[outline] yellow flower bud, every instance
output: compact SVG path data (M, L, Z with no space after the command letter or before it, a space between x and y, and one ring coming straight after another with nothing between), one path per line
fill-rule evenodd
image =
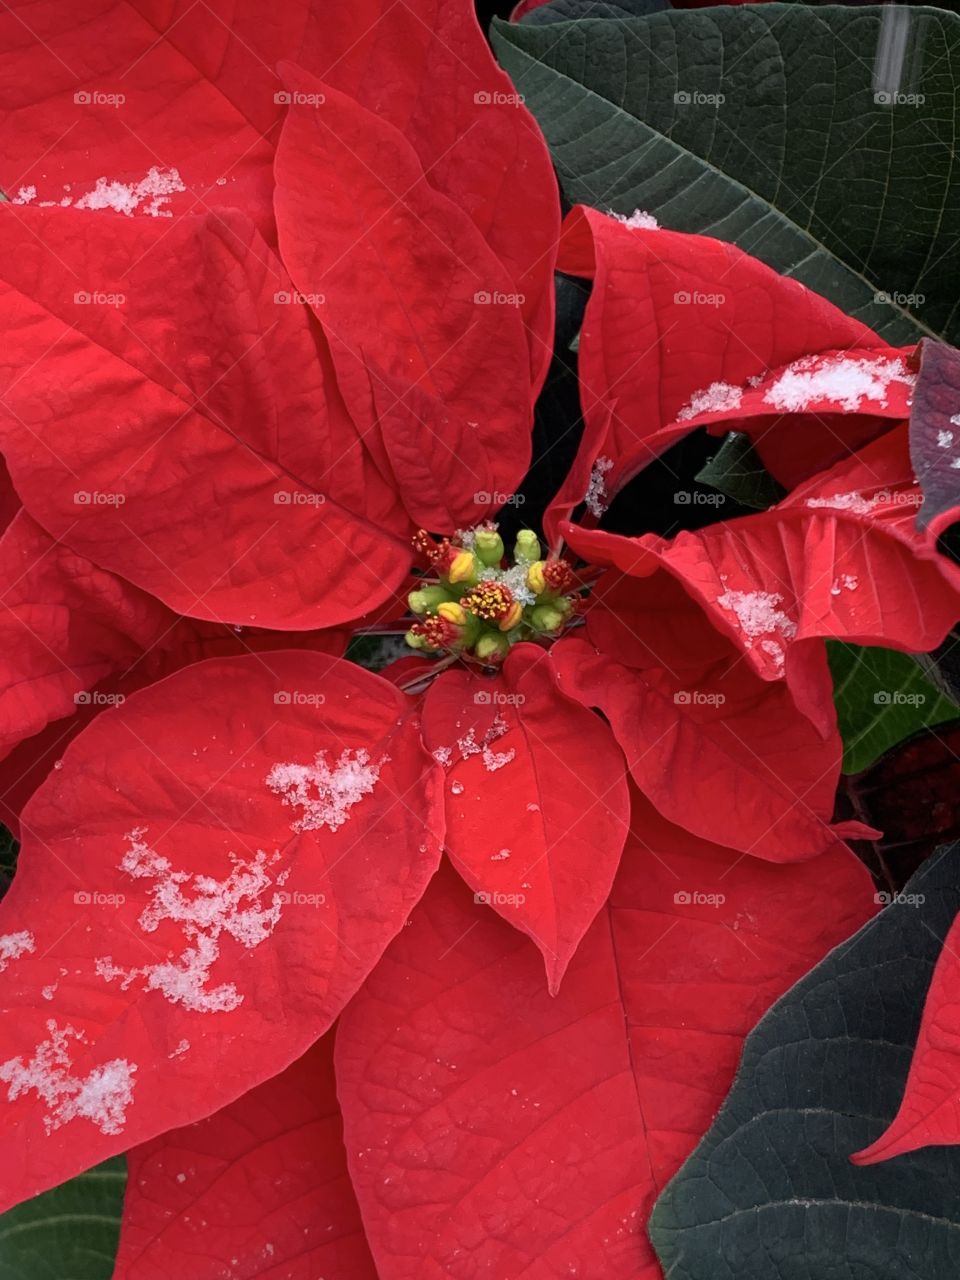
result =
M544 561L538 560L530 565L526 577L526 586L537 595L542 593L546 588L547 584L544 575Z
M507 611L499 621L498 626L500 631L504 632L510 630L514 627L521 621L523 613L523 609L521 605L515 601L511 605Z
M467 621L467 616L465 611L459 603L454 601L446 601L438 605L436 609L437 615L449 622L459 625L463 625Z
M447 575L448 580L452 583L464 582L472 579L476 573L476 559L473 553L467 550L462 550L456 554L451 562Z

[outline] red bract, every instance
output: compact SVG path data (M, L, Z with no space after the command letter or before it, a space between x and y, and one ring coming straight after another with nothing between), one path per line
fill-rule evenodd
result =
M842 850L799 868L774 868L684 836L641 803L608 906L588 931L555 999L548 996L533 948L481 906L448 874L440 875L339 1026L336 1058L349 1165L381 1280L474 1276L477 1271L542 1280L573 1274L593 1280L653 1280L660 1271L641 1230L656 1193L688 1153L729 1087L743 1034L788 984L871 913L869 876Z
M18 1135L19 1158L7 1162L2 1198L7 1205L139 1140L205 1115L287 1065L327 1028L400 927L436 867L442 830L438 769L423 752L402 695L380 678L321 654L277 653L196 664L100 716L68 749L61 764L23 813L24 845L14 886L0 908L13 986L0 1036L0 1079L4 1084L3 1126Z
M236 1280L276 1277L279 1267L287 1280L314 1280L320 1274L340 1280L377 1280L346 1165L340 1111L335 1091L332 1033L322 1038L288 1069L201 1122L163 1135L129 1153L123 1228L113 1280L167 1280L180 1273L189 1257L191 1280L219 1280L227 1263Z

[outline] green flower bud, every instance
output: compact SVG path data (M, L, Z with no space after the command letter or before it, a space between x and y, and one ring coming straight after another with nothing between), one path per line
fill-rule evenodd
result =
M517 536L515 546L515 558L518 563L531 563L541 559L541 549L539 540L534 532L528 529L522 529Z
M443 587L432 585L417 590L411 591L407 598L408 606L413 613L421 616L435 610L439 604L449 600L449 594Z
M475 656L481 661L489 663L496 663L505 658L510 648L510 642L506 634L497 632L485 631L478 639L474 647Z
M420 650L426 647L424 638L416 634L412 630L405 633L405 641L408 646L414 649Z
M479 560L486 566L498 566L505 555L504 541L494 529L479 529L475 535L474 547Z
M542 604L532 608L529 619L531 626L537 631L543 633L552 633L561 629L565 619L565 613L552 604Z

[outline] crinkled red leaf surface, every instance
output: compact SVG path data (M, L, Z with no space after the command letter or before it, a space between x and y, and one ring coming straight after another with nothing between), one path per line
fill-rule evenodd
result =
M276 161L276 209L282 255L300 292L309 299L328 336L348 406L357 420L377 419L407 509L423 526L450 531L461 523L474 524L515 489L529 462L532 409L526 336L510 276L467 214L427 183L417 153L394 125L291 65L284 72L293 101L284 124Z
M77 704L91 701L92 691L107 677L132 666L147 648L161 641L177 624L177 617L152 597L50 538L26 512L21 511L0 537L0 579L4 583L0 611L0 756L50 723L75 712Z
M441 872L340 1023L335 1054L349 1165L381 1280L490 1276L526 1280L653 1280L661 1273L642 1230L654 1197L707 1127L732 1078L743 1037L773 999L872 913L872 885L863 867L842 850L803 866L777 867L702 843L664 823L641 800L609 905L587 933L555 998L547 993L534 947L481 904L447 870Z
M147 5L109 0L87 0L81 5L59 0L38 4L16 0L0 14L0 48L8 68L0 101L0 186L14 202L88 208L97 219L113 217L105 210L122 210L121 215L161 217L225 205L246 210L269 238L272 234L270 166L276 134L262 137L258 114L225 97L212 75L203 73L197 48L177 48L168 24L153 21ZM212 59L232 40L230 26L208 7L200 46ZM280 85L275 75L251 98L262 96L268 103Z
M107 238L88 212L14 210L1 206L3 301L10 325L0 362L0 441L23 504L53 537L160 598L178 612L217 621L300 630L335 625L358 616L389 597L405 576L410 555L384 524L385 505L357 440L345 437L307 309L292 301L289 279L250 223L238 215L159 222L118 217ZM171 256L188 286L180 291L168 286ZM398 512L395 531L406 532L407 520Z
M6 1151L0 1197L4 1206L33 1194L117 1151L209 1114L288 1065L329 1026L403 924L437 866L443 832L439 770L424 751L406 699L387 681L340 660L300 652L208 661L185 669L96 717L23 811L23 846L15 882L0 907L6 1012L0 1031L0 1118Z
M183 1275L188 1260L190 1280L221 1280L227 1265L234 1280L316 1280L319 1275L336 1280L377 1280L346 1165L340 1111L335 1092L332 1031L286 1070L199 1123L164 1134L128 1153L128 1178L122 1227L114 1280L166 1280Z
M496 679L477 677L463 671L442 673L426 693L423 714L423 739L447 769L445 796L447 852L475 894L516 927L531 936L543 955L550 991L555 993L572 955L609 893L629 828L629 801L623 756L606 723L559 690L550 652L532 644L515 645Z
M887 1129L874 1143L851 1157L854 1165L874 1164L931 1145L960 1143L960 1100L956 1089L960 1068L960 920L955 920L944 942L927 995L920 1028L900 1108Z
M612 564L626 574L642 578L666 568L701 605L716 628L731 637L760 676L770 681L785 675L804 709L812 703L796 656L808 639L829 637L920 652L935 648L956 620L960 606L960 570L915 529L915 515L922 497L910 467L905 429L899 427L796 490L785 501L769 511L679 534L672 541L651 536L633 539L565 525L564 531L574 549L594 563Z
M808 289L726 243L707 237L628 226L612 217L578 205L564 223L559 266L565 271L594 279L584 318L578 361L586 432L576 463L550 510L554 521L582 499L598 454L608 464L596 480L610 493L669 444L699 426L718 424L751 432L767 464L786 484L832 462L884 429L884 418L905 417L910 382L892 375L905 371L901 354L880 355L890 349L866 328ZM846 380L836 371L841 362L849 368Z
M676 625L688 624L690 642L698 633L705 646L697 664L688 663L681 653L640 666L623 665L611 653L627 604L599 630L601 650L580 640L564 640L553 650L563 689L585 705L601 708L624 752L629 770L639 787L665 817L706 839L718 839L742 852L779 862L808 859L843 842L831 822L843 750L834 722L822 732L797 707L784 681L765 683L752 672L728 643L691 610L677 610ZM830 682L824 654L815 655L824 714L831 715ZM601 583L601 590L609 590L611 605L634 593L622 579L619 585ZM658 603L651 592L634 599L637 616ZM632 632L622 638L628 646L635 640Z

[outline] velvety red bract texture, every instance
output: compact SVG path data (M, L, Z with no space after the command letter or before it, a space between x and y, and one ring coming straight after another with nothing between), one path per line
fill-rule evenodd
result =
M166 181L161 204L145 191L140 200L140 212L153 209L155 218L224 206L245 209L268 238L273 238L270 167L274 145L248 117L242 103L228 101L190 49L178 49L167 24L154 24L144 5L110 0L53 0L42 5L16 0L0 13L0 51L8 68L0 100L0 186L11 200L50 205L75 204L108 185L120 182L133 191L156 170ZM229 24L220 24L207 7L203 44L212 51L229 40ZM270 97L279 86L274 76L263 97ZM94 218L112 217L96 209Z
M636 227L579 205L564 222L559 269L594 280L581 331L578 364L585 424L584 438L575 464L550 508L548 533L553 541L557 524L583 497L597 456L612 464L601 474L607 497L664 449L698 426L745 430L753 436L767 465L787 485L838 459L887 427L886 419L905 416L909 384L890 379L884 401L861 398L857 415L851 416L827 396L811 397L802 414L783 410L784 399L769 400L770 388L793 362L825 353L855 361L873 359L890 348L868 329L798 282L780 275L732 245L707 237Z
M18 873L0 908L8 1013L0 1029L0 1118L5 1154L0 1203L5 1206L54 1184L112 1153L208 1114L284 1068L328 1028L405 920L438 865L443 831L441 773L422 748L409 702L391 684L355 666L317 654L287 652L197 663L103 713L69 746L61 765L27 804Z
M386 518L396 503L392 487L378 483L360 442L346 435L307 310L291 299L290 279L248 221L238 215L160 221L117 217L108 239L87 211L14 211L0 205L3 297L11 335L0 356L0 440L23 505L54 538L155 595L177 612L217 621L300 630L337 625L386 600L406 575L411 556L399 537L410 528L401 510ZM124 300L115 306L76 300L78 284ZM173 256L186 287L170 290L167 267Z
M234 1280L313 1280L326 1275L335 1280L377 1280L347 1169L333 1069L333 1031L321 1039L286 1070L199 1123L167 1133L127 1153L128 1177L119 1250L113 1280L169 1280L182 1275L188 1258L190 1280L221 1280L227 1265Z
M418 523L441 532L476 523L512 493L529 463L532 408L526 336L510 276L467 214L426 182L420 160L402 134L388 122L298 68L283 69L292 98L276 158L276 209L282 255L301 294L309 300L329 339L348 407L357 421L377 421L406 508Z
M426 692L423 713L423 740L446 767L446 851L477 897L534 940L543 955L550 991L555 993L573 953L609 894L629 826L629 800L622 754L607 724L558 690L556 674L549 652L532 644L515 645L495 680L459 671L442 673Z
M960 1143L960 1099L956 1088L960 1070L960 922L959 918L953 924L944 942L925 1001L922 1020L899 1110L887 1129L874 1143L851 1157L856 1166L874 1164L927 1146Z
M588 931L555 998L547 994L536 950L443 869L338 1026L336 1065L350 1169L381 1280L525 1276L526 1280L655 1280L661 1272L642 1230L654 1198L707 1126L730 1084L743 1037L775 998L873 911L870 877L852 856L839 851L809 865L776 868L679 834L641 805L608 906Z

